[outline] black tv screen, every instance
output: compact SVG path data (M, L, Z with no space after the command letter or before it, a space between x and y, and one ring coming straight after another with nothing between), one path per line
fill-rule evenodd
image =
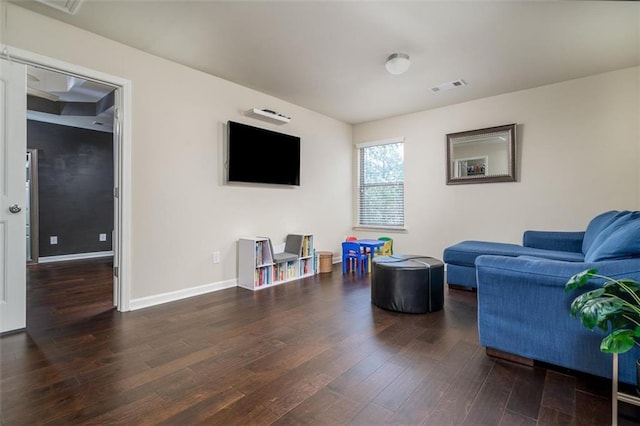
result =
M300 162L300 138L298 137L251 126L245 124L229 121L228 126L228 182L240 182L291 185L299 186Z

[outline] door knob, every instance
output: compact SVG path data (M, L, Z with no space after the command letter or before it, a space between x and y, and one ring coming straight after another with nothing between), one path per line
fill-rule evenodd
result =
M21 207L17 204L14 204L10 206L9 209L10 212L16 214L14 213L19 213L21 211Z

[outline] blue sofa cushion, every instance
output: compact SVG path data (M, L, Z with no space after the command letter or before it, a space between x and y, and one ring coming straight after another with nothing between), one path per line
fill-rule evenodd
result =
M598 215L591 220L586 229L582 245L582 253L586 256L588 251L592 246L595 239L600 235L603 230L613 223L616 219L629 213L628 211L621 211L611 210Z
M470 240L458 243L445 249L443 259L445 263L458 265L475 266L475 261L478 256L485 255L497 255L514 257L521 256L533 256L548 259L575 262L580 262L584 261L584 255L580 253L540 249L505 243L477 241Z
M590 249L585 255L585 261L590 262L595 262L610 259L632 257L640 257L640 212L630 212L617 219L603 230L595 239Z

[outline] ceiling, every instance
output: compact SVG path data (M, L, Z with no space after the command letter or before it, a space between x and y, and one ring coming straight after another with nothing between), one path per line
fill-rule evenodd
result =
M373 2L357 1L223 1L164 0L116 1L92 0L81 3L73 16L31 0L12 0L16 4L136 48L257 90L349 123L359 123L539 86L632 66L640 65L640 2L628 1L377 1ZM411 56L411 66L404 75L390 75L384 65L387 56L395 52L405 52ZM429 88L458 79L464 80L468 85L446 91L433 92Z
M114 104L113 87L64 74L31 66L27 66L27 119L105 132L113 132L114 114Z

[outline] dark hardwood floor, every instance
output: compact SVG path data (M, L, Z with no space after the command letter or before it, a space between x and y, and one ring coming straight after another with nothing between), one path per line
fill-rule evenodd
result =
M379 424L434 425L610 425L610 383L602 379L541 366L529 367L488 357L477 342L476 293L446 289L444 311L422 315L391 313L371 305L368 277L343 276L337 267L330 273L256 292L235 288L123 314L112 310L111 263L95 260L31 266L28 270L28 331L1 336L0 420L7 425L62 424L102 424L233 425L260 424L375 425ZM621 403L619 425L639 424L640 409Z

